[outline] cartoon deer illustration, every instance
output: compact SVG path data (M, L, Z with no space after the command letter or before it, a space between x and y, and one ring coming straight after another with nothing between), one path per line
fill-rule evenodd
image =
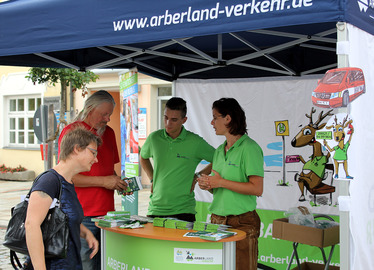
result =
M349 175L348 170L348 160L347 151L351 141L354 130L351 124L354 121L352 120L347 121L348 115L344 118L342 123L340 125L335 114L334 122L336 123L330 126L326 126L326 129L330 129L333 128L334 140L339 144L332 148L328 145L326 140L324 140L324 144L330 152L335 152L333 157L335 166L336 173L334 178L338 178L339 170L339 163L342 163L347 179L353 179L353 177ZM349 126L349 132L347 133L351 135L345 144L344 141L346 135L344 129Z
M316 132L324 127L326 123L321 123L327 116L332 115L330 110L324 114L322 110L319 115L318 119L314 124L313 122L312 115L317 111L312 107L310 115L306 114L305 113L306 117L310 119L309 124L303 127L297 135L293 139L290 144L294 147L303 147L308 145L313 147L313 153L310 160L306 162L300 154L299 159L304 165L302 170L299 175L298 172L295 176L295 179L298 183L301 194L299 201L305 201L304 190L305 185L308 190L319 188L321 186L325 186L322 182L325 178L325 172L326 164L330 156L330 152L325 156L322 151L322 145L316 140L315 136ZM330 165L328 169L331 169ZM321 192L316 194L322 194Z

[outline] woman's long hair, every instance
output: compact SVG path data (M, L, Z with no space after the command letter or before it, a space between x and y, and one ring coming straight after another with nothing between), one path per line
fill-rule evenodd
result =
M115 102L113 98L107 91L103 90L99 90L87 98L87 100L85 101L83 110L79 112L79 113L75 119L75 121L85 121L91 111L92 111L97 107L103 103L112 103L114 107L115 106ZM97 130L97 135L102 135L104 132L106 127L104 127Z

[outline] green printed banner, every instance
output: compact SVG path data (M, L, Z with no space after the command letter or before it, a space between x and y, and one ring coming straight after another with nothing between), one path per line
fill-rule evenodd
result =
M139 157L138 134L138 72L134 69L120 75L120 83L119 81L120 89L121 99L120 113L121 135L121 177L124 178L139 176ZM128 211L133 215L138 215L138 195L136 191L134 194L122 197L122 209Z
M283 211L279 211L256 209L261 219L261 231L259 241L259 253L258 262L276 269L286 269L286 268L290 261L293 250L292 242L286 240L276 239L272 237L273 225L273 220L283 218L285 217ZM306 245L299 245L298 250L298 254L301 262L311 262L324 264L322 254L320 248ZM199 221L209 221L210 214L208 210L210 203L204 202L197 202L196 211L196 219ZM340 246L336 244L330 265L339 266L340 260ZM324 249L327 258L330 252L331 246ZM339 222L339 216L330 216L337 222ZM294 257L292 267L297 265Z
M171 241L152 239L130 236L106 231L105 252L105 268L108 270L157 270L171 269L186 270L222 270L222 252L223 244L219 242L187 242Z

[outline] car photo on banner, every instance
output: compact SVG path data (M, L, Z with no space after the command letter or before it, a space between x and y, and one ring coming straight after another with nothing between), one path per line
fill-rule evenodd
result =
M315 106L326 108L332 108L347 107L349 103L358 97L366 92L365 81L363 71L359 68L350 67L346 68L331 69L327 71L322 79L318 81L318 85L312 94L312 101Z

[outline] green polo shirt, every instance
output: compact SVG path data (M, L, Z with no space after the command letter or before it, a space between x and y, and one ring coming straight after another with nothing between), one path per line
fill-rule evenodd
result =
M187 130L183 127L181 133L177 138L173 139L169 136L164 129L156 131L150 134L147 139L141 150L141 157L145 159L152 158L154 171L153 176L153 192L150 197L150 201L148 211L148 215L172 215L186 213L196 214L194 192L190 192L196 168L199 163L203 160L212 162L215 149L199 136Z
M248 176L254 175L263 177L264 173L263 164L264 162L262 149L260 147L255 141L245 134L225 153L224 148L226 145L226 141L216 149L213 160L213 170L217 171L223 179L239 182L248 182ZM256 196L252 195L245 195L223 188L215 188L213 191L213 201L209 210L213 213L220 216L237 215L252 211L256 209Z
M347 160L347 151L350 144L348 141L344 146L342 150L338 145L332 148L336 151L335 152L333 159L336 160L342 161L343 160Z
M328 160L327 156L323 156L325 155L321 156L317 156L314 158L306 162L303 167L303 170L310 170L313 172L322 179L325 173L325 170L326 164ZM312 158L313 156L309 157Z

